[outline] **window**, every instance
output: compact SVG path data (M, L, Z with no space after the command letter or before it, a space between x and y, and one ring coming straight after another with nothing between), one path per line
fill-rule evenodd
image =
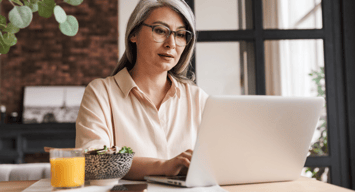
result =
M304 168L304 175L342 186L350 187L347 165L339 163L346 162L344 153L339 150L341 145L345 145L345 141L341 141L339 134L346 128L340 124L338 116L344 110L337 107L339 97L336 92L335 82L339 82L336 72L336 43L339 39L335 21L340 18L339 3L329 0L224 0L220 1L186 0L195 12L198 37L193 68L197 78L197 84L210 94L229 94L240 95L244 94L298 96L326 96L326 105L312 142L312 146Z

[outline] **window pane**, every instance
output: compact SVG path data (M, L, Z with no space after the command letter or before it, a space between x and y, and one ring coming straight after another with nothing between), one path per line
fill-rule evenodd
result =
M197 84L210 95L234 95L255 94L255 78L253 48L253 44L250 43L244 42L224 42L202 43L197 43L196 50L196 70Z
M253 25L252 22L252 1L248 0L195 0L195 6L196 26L197 30L230 30L247 29L251 29Z
M263 23L265 29L318 29L322 28L322 11L321 0L263 0Z
M265 41L265 67L266 89L267 95L296 96L317 96L326 97L325 92L324 59L323 44L323 40L271 40L269 41ZM328 155L327 121L326 120L326 107L324 106L320 119L312 140L312 145L309 154L311 156L321 156Z
M325 183L330 183L330 171L329 167L304 167L301 174L303 176L311 178L314 178L320 181L327 182Z

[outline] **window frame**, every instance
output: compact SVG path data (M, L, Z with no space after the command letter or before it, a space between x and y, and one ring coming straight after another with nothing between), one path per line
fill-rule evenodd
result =
M355 178L351 179L350 174L355 175L355 166L350 167L349 159L350 155L354 160L355 152L349 152L351 148L355 150L355 141L350 147L349 142L350 138L348 133L355 137L355 131L351 131L347 124L347 109L355 116L355 110L350 111L346 105L347 99L346 94L346 89L344 75L345 74L342 56L342 52L341 7L342 3L338 1L322 0L322 5L323 29L304 29L300 30L294 29L291 30L263 29L263 15L262 0L252 0L253 21L254 29L246 30L230 30L198 31L197 42L217 42L240 41L251 41L254 43L255 65L256 95L266 95L265 76L264 40L283 40L306 39L323 39L324 51L327 109L328 139L329 155L318 157L308 157L304 167L330 167L330 182L336 185L348 188L355 184ZM194 0L186 0L194 12L195 6ZM196 67L195 56L192 61L192 71L195 72ZM350 94L355 97L354 90ZM352 46L355 52L355 42ZM355 61L354 55L352 59L351 61ZM355 82L354 77L351 82ZM355 122L351 122L354 127ZM342 0L347 1L351 2L351 0ZM351 28L355 31L355 27Z
M348 149L349 154L346 161L342 162L350 165L349 176L351 177L350 184L352 189L355 190L355 125L355 91L354 87L355 83L355 75L353 74L355 70L355 54L354 56L355 48L355 11L354 13L355 5L355 1L351 0L342 0L339 4L342 13L338 16L342 18L336 21L337 28L341 28L340 32L336 32L337 38L341 38L341 43L335 47L339 47L343 49L337 50L337 57L339 57L339 63L343 66L343 70L340 74L343 79L344 83L338 83L338 86L345 90L342 93L346 99L345 99L344 103L339 103L346 107L345 112L339 115L342 119L341 123L348 128L344 131L348 139L346 144L341 147Z

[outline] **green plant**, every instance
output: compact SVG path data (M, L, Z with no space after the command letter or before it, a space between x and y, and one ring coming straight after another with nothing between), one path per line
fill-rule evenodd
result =
M317 128L321 133L319 138L317 142L316 142L312 145L312 149L310 151L313 156L317 155L317 156L321 155L325 155L328 154L328 148L327 127L326 114L322 114L319 120L321 124ZM324 67L320 67L320 71L312 71L309 75L314 78L311 79L316 83L317 89L317 96L324 97L322 98L326 99L325 89L325 85L324 81L325 81ZM326 110L326 103L324 107Z
M309 149L310 155L311 156L320 156L327 155L328 153L328 147L327 126L327 121L326 114L322 114L319 120L320 124L317 128L318 131L320 131L320 136L316 142L312 145L310 151ZM317 89L317 96L324 97L322 98L326 99L325 84L325 80L324 67L320 67L320 71L313 71L308 75L312 77L312 81L316 83ZM326 168L324 167L317 168L315 167L310 167L306 169L306 172L311 172L312 174L312 178L316 178L317 180L321 180L322 175L325 174ZM325 103L324 109L326 109L326 105Z
M129 147L123 146L125 147L121 147L123 148L118 152L121 153L125 153L132 154L133 152L131 148Z
M56 4L54 0L7 0L13 5L13 9L9 12L8 16L9 22L8 24L6 17L0 14L0 54L4 54L8 53L9 49L17 43L17 39L15 35L21 29L25 28L31 24L33 16L33 13L38 12L39 16L46 18L50 17L54 14L56 20L59 24L59 28L61 32L65 35L70 36L74 36L78 33L79 25L77 19L71 15L67 15L64 10L60 6ZM62 0L66 3L71 5L76 6L80 5L84 0ZM0 0L1 4L3 0Z
M105 144L104 147L105 148L99 149L95 149L90 151L87 149L83 150L86 152L84 153L93 154L104 154L111 153L113 152L114 154L117 148L116 147L116 146L111 147L113 148L108 148ZM120 153L125 153L132 154L133 152L133 150L129 147L123 146L125 147L123 147L117 152Z

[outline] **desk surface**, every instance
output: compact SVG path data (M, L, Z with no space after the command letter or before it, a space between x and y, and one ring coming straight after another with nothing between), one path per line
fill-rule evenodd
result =
M264 192L268 191L279 192L308 192L306 191L315 192L349 192L354 191L326 183L303 177L302 177L296 181L284 182L265 183L257 184L234 185L232 186L223 186L221 187L231 192L251 192L249 191L258 192ZM7 181L5 182L0 182L0 191L15 192L20 192L36 182L37 181Z

